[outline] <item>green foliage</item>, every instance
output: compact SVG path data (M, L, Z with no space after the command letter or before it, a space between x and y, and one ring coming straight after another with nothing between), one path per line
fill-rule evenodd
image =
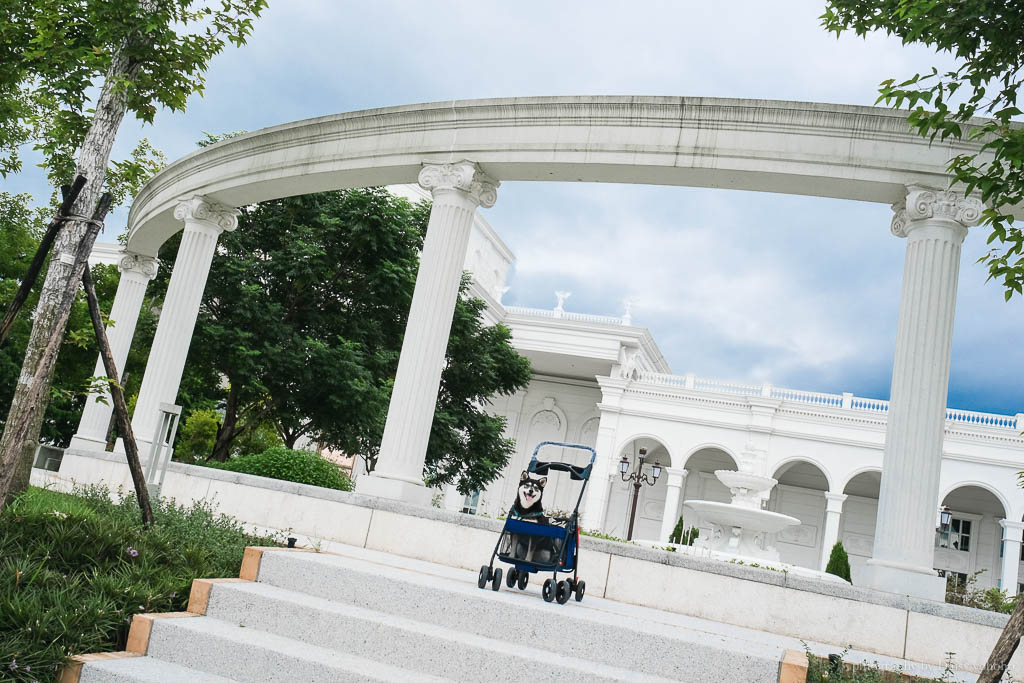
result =
M1024 292L1024 231L1012 224L1011 209L1024 201L1024 128L1012 123L1023 114L1016 103L1022 83L1020 33L1024 26L1024 4L1005 0L967 0L960 2L938 2L934 0L830 0L821 19L826 29L837 34L850 30L861 36L877 30L899 37L906 44L919 43L956 57L956 68L943 74L935 69L899 82L892 78L881 83L879 100L898 108L905 105L910 108L909 124L930 141L980 141L980 152L957 154L948 167L965 192L977 192L988 205L982 219L990 229L988 244L996 244L980 261L988 264L989 278L1001 282L1006 300Z
M699 537L699 529L695 527L685 527L684 520L681 515L670 536L669 542L682 545L692 546L694 541Z
M123 649L133 613L184 611L193 577L237 577L245 546L277 544L274 539L249 536L235 520L217 513L205 502L182 507L166 501L154 502L155 526L143 529L134 497L123 496L113 502L104 488L82 489L71 495L31 487L0 513L0 613L0 676L5 681L56 680L56 673L69 655Z
M254 425L233 440L231 446L231 457L242 457L264 452L272 447L284 445L273 424L269 422L262 422Z
M598 530L589 530L580 528L580 534L582 535L615 542L628 543L635 544L635 542L624 539L607 534Z
M199 460L204 460L210 456L216 439L219 420L219 416L215 411L208 409L197 409L190 413L181 427L175 443L175 459L191 462Z
M58 357L50 398L44 418L41 441L66 446L74 433L86 399L98 351L95 341L84 295L80 292L73 307L67 330L67 337ZM34 254L49 218L49 211L32 208L30 196L23 194L16 195L0 192L0 302L6 304L12 300ZM28 299L8 338L0 348L0 407L0 429L7 418L7 409L13 398L32 327L32 321L29 313L37 303L42 283L41 277ZM99 265L92 269L101 310L109 311L116 289L119 276L116 267Z
M346 491L352 491L354 487L350 479L336 465L313 452L301 450L292 450L282 446L276 446L258 454L234 458L216 466L217 468L259 476Z
M226 43L244 44L267 0L223 0L214 4L187 0L9 0L0 7L0 177L21 169L18 147L28 142L44 154L44 163L55 186L72 177L75 153L82 145L93 121L92 98L98 90L97 85L113 88L127 103L128 112L151 124L158 107L182 111L190 94L202 93L205 72L212 57L222 51ZM114 82L104 83L106 75L113 70L118 76Z
M833 547L825 571L830 574L843 578L847 581L851 581L851 570L848 555L841 541L837 541Z
M948 603L1008 614L1012 613L1017 603L1017 595L1011 596L1006 591L995 588L981 589L977 587L977 581L979 576L987 570L982 569L973 573L968 577L966 582L957 580L955 574L947 574L945 601Z
M377 188L282 198L242 210L238 230L222 235L210 272L178 401L195 407L206 401L224 408L223 447L215 451L215 459L224 459L238 450L229 443L261 424L272 423L288 448L305 436L338 451L361 455L373 469L384 427L430 209L428 203L414 205ZM485 412L491 395L512 393L529 382L530 364L512 349L508 328L483 325L484 301L462 296L456 306L424 470L426 484L435 487L454 482L463 493L483 488L500 473L515 447L503 434L505 420ZM225 393L220 376L228 379Z
M959 680L953 667L953 653L946 653L946 661L943 673L938 678L920 677L904 673L902 665L890 670L882 669L877 661L871 664L855 663L845 661L849 649L832 655L832 659L815 655L804 642L804 647L808 660L806 683L954 683Z

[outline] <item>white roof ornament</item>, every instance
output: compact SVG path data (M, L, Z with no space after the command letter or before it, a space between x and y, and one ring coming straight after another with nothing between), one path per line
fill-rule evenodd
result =
M557 298L557 306L553 309L556 314L555 317L560 318L562 313L564 312L564 302L573 294L568 291L556 291L555 294Z

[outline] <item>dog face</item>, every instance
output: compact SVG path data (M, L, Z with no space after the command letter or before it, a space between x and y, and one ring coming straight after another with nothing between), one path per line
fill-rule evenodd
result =
M522 471L521 478L517 496L520 507L525 510L530 508L540 502L547 479L547 477L533 477L526 471Z

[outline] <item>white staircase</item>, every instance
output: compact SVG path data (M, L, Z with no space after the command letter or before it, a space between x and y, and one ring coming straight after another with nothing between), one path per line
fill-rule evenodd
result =
M314 681L576 681L733 681L752 683L777 682L784 650L802 646L793 639L589 596L562 606L542 600L539 574L525 589L480 590L473 572L345 546L332 547L342 554L267 550L261 554L255 581L213 583L203 616L153 619L145 656L85 663L79 683L186 682L200 683Z

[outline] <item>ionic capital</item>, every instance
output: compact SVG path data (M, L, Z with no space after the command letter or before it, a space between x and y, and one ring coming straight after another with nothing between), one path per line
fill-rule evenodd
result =
M829 512L842 513L843 504L848 497L846 494L836 493L826 491L824 494L826 501L826 511Z
M122 252L118 265L119 272L139 275L143 277L147 280L151 280L155 278L158 272L159 263L156 258L128 252Z
M894 215L891 225L891 232L898 237L905 237L916 227L931 219L938 219L957 223L965 229L978 224L985 206L982 201L973 197L966 197L957 191L936 189L919 186L909 186L905 203L893 204Z
M475 162L461 161L449 164L424 163L423 167L419 174L418 181L421 187L432 192L457 190L466 193L481 207L490 208L495 204L497 197L497 188L501 183L483 173Z
M213 201L201 196L192 196L194 197L179 200L174 210L174 217L179 220L186 221L200 221L215 227L221 231L234 231L237 227L238 209Z

